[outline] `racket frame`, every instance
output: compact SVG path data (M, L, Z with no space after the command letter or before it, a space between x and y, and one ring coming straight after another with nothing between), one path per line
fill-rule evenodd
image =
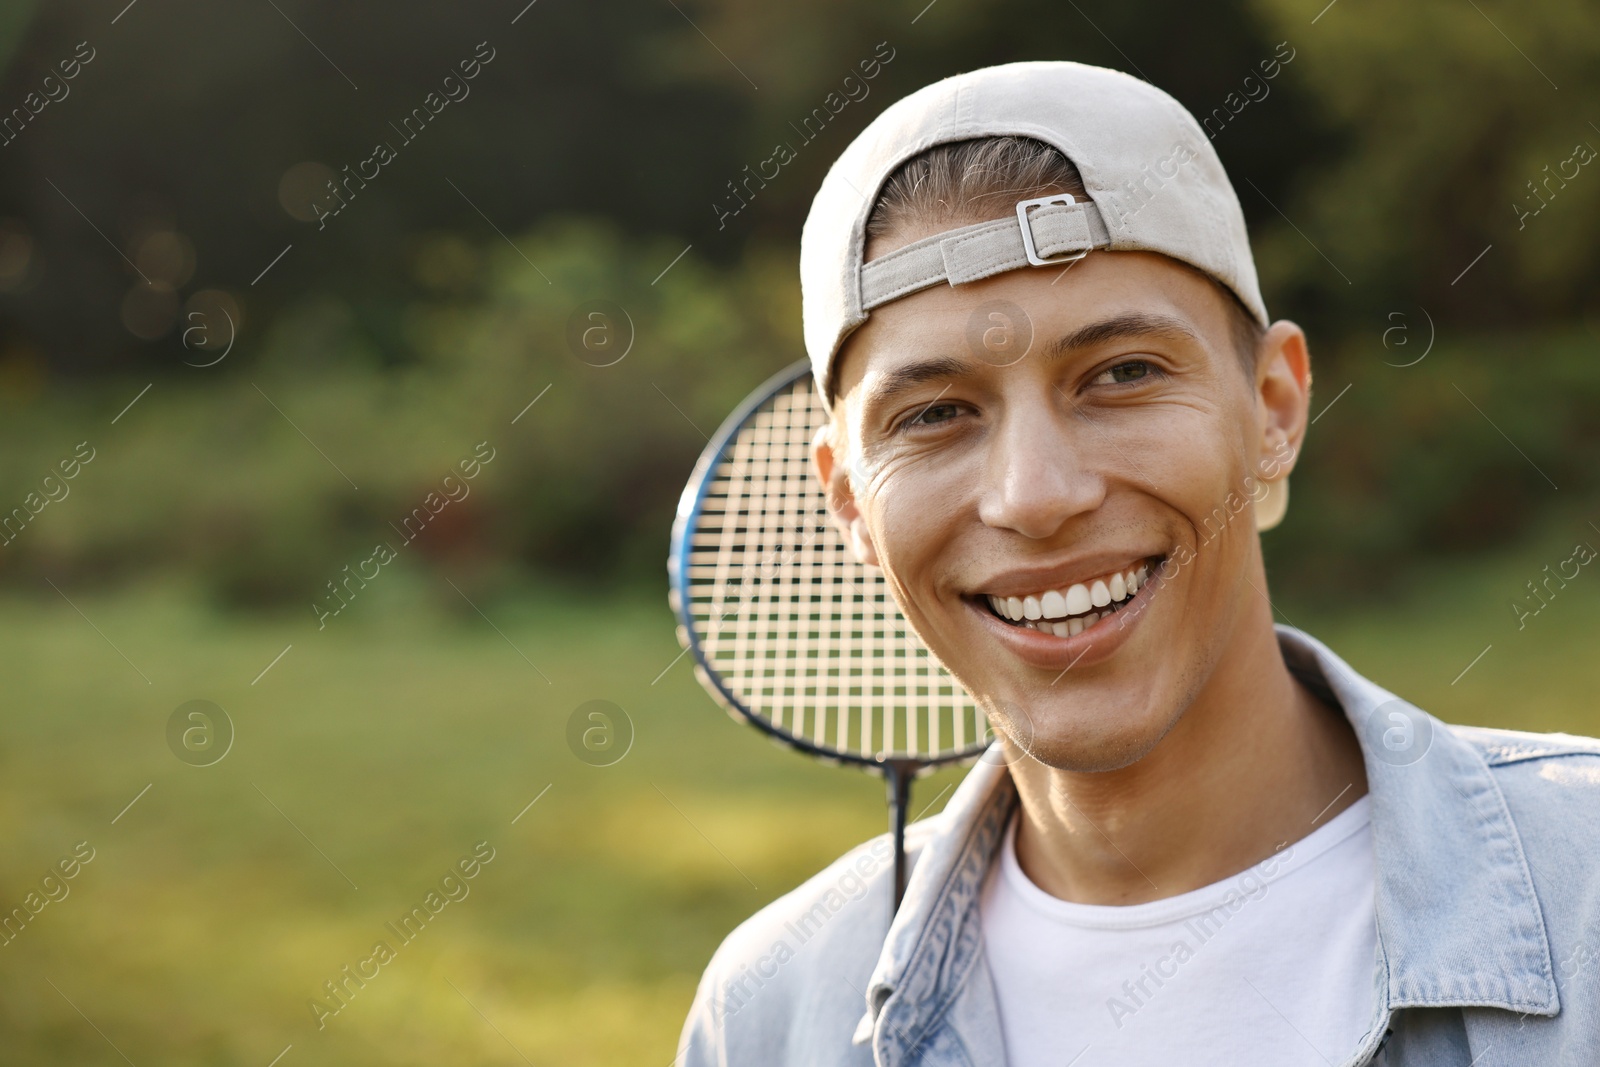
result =
M699 457L679 502L672 532L668 562L669 600L678 622L679 641L694 656L696 677L732 715L758 728L774 740L827 763L850 765L885 777L890 811L890 829L895 845L894 892L893 908L896 912L903 898L906 877L904 839L911 780L944 765L976 761L989 745L933 756L908 756L885 752L870 756L825 748L778 726L752 711L726 684L720 672L711 665L696 629L687 563L694 535L710 488L722 464L730 461L724 452L740 432L775 397L813 375L808 361L799 361L770 376L723 421Z

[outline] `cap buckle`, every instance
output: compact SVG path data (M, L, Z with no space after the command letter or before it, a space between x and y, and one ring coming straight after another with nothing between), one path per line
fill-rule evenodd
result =
M1077 203L1075 197L1070 194L1058 194L1051 196L1020 201L1015 205L1024 248L1028 262L1032 265L1038 266L1073 262L1085 257L1091 249L1074 254L1063 254L1046 259L1039 256L1034 242L1027 210L1055 204L1070 206Z

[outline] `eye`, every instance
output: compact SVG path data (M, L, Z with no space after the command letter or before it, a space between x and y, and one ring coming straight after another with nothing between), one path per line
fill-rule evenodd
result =
M901 421L896 428L898 432L924 427L936 426L950 421L961 413L961 406L953 402L935 402L919 409Z
M1126 385L1154 379L1161 376L1163 372L1152 362L1145 360L1127 360L1108 368L1097 375L1091 384L1102 385Z

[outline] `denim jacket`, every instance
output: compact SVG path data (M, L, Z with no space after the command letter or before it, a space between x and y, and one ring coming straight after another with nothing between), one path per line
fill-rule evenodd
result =
M1563 734L1540 734L1446 725L1357 674L1319 640L1281 625L1276 631L1287 665L1301 681L1346 712L1361 743L1370 787L1378 944L1372 975L1371 1026L1343 1067L1597 1067L1600 1063L1600 741ZM979 922L980 889L1017 799L1007 766L986 757L966 775L942 813L908 828L909 879L904 903L891 922L892 847L886 835L858 847L739 926L717 950L699 985L679 1046L680 1067L1000 1067L1007 1062Z

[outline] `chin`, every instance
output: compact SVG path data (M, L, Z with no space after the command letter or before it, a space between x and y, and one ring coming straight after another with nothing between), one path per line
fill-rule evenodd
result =
M1153 750L1177 721L1178 715L1157 715L1150 709L1167 705L1151 699L1141 691L1140 698L1119 707L1103 706L1093 711L1086 707L1081 694L1061 693L1053 700L1030 700L1031 714L1023 714L1015 702L1001 700L997 706L984 702L994 728L1011 741L1012 758L1025 758L1055 769L1084 773L1120 770L1136 762Z

